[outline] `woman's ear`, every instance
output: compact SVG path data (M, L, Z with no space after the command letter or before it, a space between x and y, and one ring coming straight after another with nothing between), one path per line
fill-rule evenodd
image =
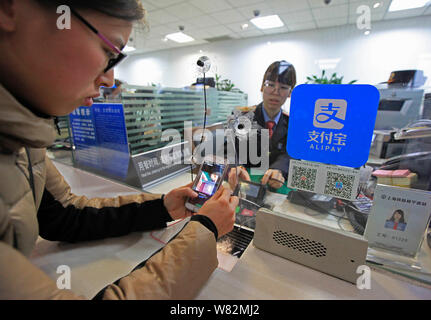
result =
M16 26L16 1L14 0L0 0L0 31L10 32L15 30Z

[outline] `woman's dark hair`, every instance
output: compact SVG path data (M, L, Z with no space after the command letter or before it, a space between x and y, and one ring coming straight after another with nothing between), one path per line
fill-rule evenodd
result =
M266 80L277 81L281 83L289 85L293 88L296 84L296 72L294 66L290 63L284 60L278 61L272 63L267 69L264 75L262 85Z
M401 215L401 217L399 221L399 223L403 223L403 224L405 223L404 218L404 212L402 210L398 209L399 210L395 210L392 215L390 219L388 220L391 221L395 221L394 216L397 213Z
M35 0L40 4L47 7L56 7L60 5L67 5L77 10L93 10L113 17L132 22L139 21L144 21L144 19L146 12L140 0Z

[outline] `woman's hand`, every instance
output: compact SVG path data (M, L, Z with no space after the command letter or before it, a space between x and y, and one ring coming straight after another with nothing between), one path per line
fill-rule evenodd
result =
M191 188L194 183L189 183L188 185L178 188L172 190L167 194L165 196L163 201L166 209L169 213L172 219L175 220L182 219L192 215L192 212L185 207L185 203L189 197L191 198L195 198L199 195Z
M234 225L235 219L235 210L238 204L239 200L237 196L231 196L231 190L224 188L222 185L213 196L208 200L205 203L198 212L198 214L206 216L213 222L217 229L218 235L220 237L226 234L232 230Z
M261 180L262 185L263 184L267 184L271 187L275 189L281 188L284 184L285 180L281 171L276 169L268 169Z

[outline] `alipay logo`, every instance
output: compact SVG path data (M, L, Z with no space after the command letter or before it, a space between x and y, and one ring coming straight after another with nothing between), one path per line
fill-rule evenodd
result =
M292 91L287 140L287 152L292 158L356 168L367 163L379 101L379 92L376 87L369 85L301 84ZM335 188L341 189L345 187L340 182Z
M347 101L342 99L318 99L315 104L314 113L313 123L314 127L318 128L335 129L342 129L344 126L344 122L346 118L347 108Z

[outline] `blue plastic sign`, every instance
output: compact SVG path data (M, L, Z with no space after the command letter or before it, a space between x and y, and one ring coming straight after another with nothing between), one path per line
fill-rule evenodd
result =
M78 165L85 167L90 167L96 170L115 177L124 179L127 175L129 162L129 152L123 106L122 104L95 103L92 108L86 107L80 107L74 111L69 115L74 144L76 148L75 156L75 160Z
M292 158L357 168L365 164L368 159L377 113L380 95L378 90L372 85L337 85L303 84L295 88L292 93L289 120L289 125L286 151Z

